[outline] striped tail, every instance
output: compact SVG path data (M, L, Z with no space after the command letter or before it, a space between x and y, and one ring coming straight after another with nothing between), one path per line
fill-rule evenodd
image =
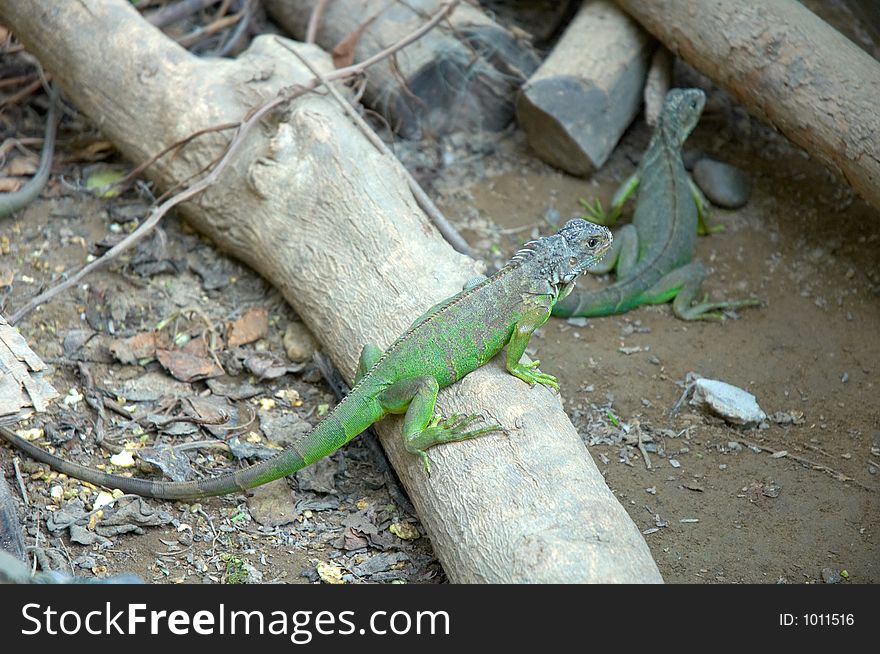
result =
M0 437L37 460L64 474L98 485L152 498L169 500L184 499L196 499L242 491L290 475L338 449L385 414L374 401L359 401L350 394L330 412L314 429L274 457L248 467L216 477L201 480L181 482L154 481L108 474L61 458L21 438L5 426L0 426ZM361 397L370 397L365 393L357 393ZM372 407L373 411L362 411Z

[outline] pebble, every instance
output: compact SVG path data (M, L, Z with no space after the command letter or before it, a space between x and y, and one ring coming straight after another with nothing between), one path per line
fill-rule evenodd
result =
M736 209L745 205L749 200L752 188L751 181L746 173L731 165L708 158L700 159L695 165L693 173L694 181L712 203L723 208Z
M288 357L292 361L296 363L304 362L310 359L317 348L317 344L314 337L305 325L299 322L290 322L287 327L283 339L283 344Z
M742 389L722 381L700 378L693 382L693 397L690 404L708 408L711 412L734 424L747 425L760 423L766 419L766 414L758 405L755 396Z
M122 450L122 451L111 456L110 459L111 464L117 467L126 468L133 467L135 463L132 453L128 450Z
M840 583L843 579L839 572L828 567L822 569L821 573L823 581L827 584L835 584Z

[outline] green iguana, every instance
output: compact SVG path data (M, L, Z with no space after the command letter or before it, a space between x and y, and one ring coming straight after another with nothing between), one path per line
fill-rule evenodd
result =
M761 304L755 299L695 303L705 276L705 268L698 262L692 262L697 233L708 233L704 220L705 200L686 172L681 155L681 146L697 123L705 103L705 95L701 89L673 89L666 96L654 135L635 173L623 183L613 198L610 215L606 216L598 203L591 211L590 219L609 226L616 221L627 198L639 188L632 224L624 226L617 234L611 251L600 265L590 270L600 275L616 268L617 282L598 290L579 290L554 306L553 316L600 316L620 313L644 304L660 304L673 300L673 313L683 320L720 319L724 316L715 310Z
M169 482L114 476L60 458L21 438L5 427L0 427L0 436L34 458L72 477L135 494L163 499L201 498L244 490L278 479L299 470L334 451L388 414L404 414L403 436L407 450L419 456L430 473L426 449L438 444L463 440L503 429L496 425L465 431L479 416L454 415L446 419L433 415L438 389L451 385L490 360L507 345L506 370L529 384L541 383L559 389L555 378L536 369L539 362L520 362L532 333L549 318L553 305L571 291L578 275L598 260L613 243L609 229L578 218L570 220L558 233L529 242L501 270L430 309L383 353L371 343L363 347L352 391L309 433L274 457L237 471L199 481Z

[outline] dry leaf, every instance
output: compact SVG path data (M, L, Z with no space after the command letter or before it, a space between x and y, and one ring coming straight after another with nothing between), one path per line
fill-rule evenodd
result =
M212 359L205 357L199 357L180 350L172 350L156 349L156 357L160 363L169 373L180 381L189 382L219 376L226 373Z
M238 319L227 324L227 339L228 347L234 347L253 342L268 335L268 313L267 309L260 307L249 310Z
M36 157L19 156L11 160L3 169L3 173L7 176L15 177L20 176L30 176L37 172L39 163Z
M8 178L0 178L0 192L7 193L11 193L19 190L23 183L20 179Z
M352 65L354 61L355 50L361 35L366 28L375 20L376 16L373 16L357 28L334 47L331 54L334 65L337 69L346 67Z
M155 357L157 348L166 344L158 333L154 332L144 332L128 338L115 340L110 344L109 348L111 352L117 360L124 364L135 364L142 359Z
M116 150L111 141L102 140L92 142L67 156L61 157L60 162L64 163L69 162L98 161L102 160L115 153Z

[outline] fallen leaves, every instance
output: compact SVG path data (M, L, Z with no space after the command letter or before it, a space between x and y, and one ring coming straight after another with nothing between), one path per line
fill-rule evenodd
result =
M241 317L234 321L227 323L227 346L231 348L251 343L265 337L268 333L268 312L265 308L259 307L247 311Z
M189 382L215 377L225 374L224 370L211 358L199 356L183 350L156 350L156 357L160 364L173 376L180 381Z

